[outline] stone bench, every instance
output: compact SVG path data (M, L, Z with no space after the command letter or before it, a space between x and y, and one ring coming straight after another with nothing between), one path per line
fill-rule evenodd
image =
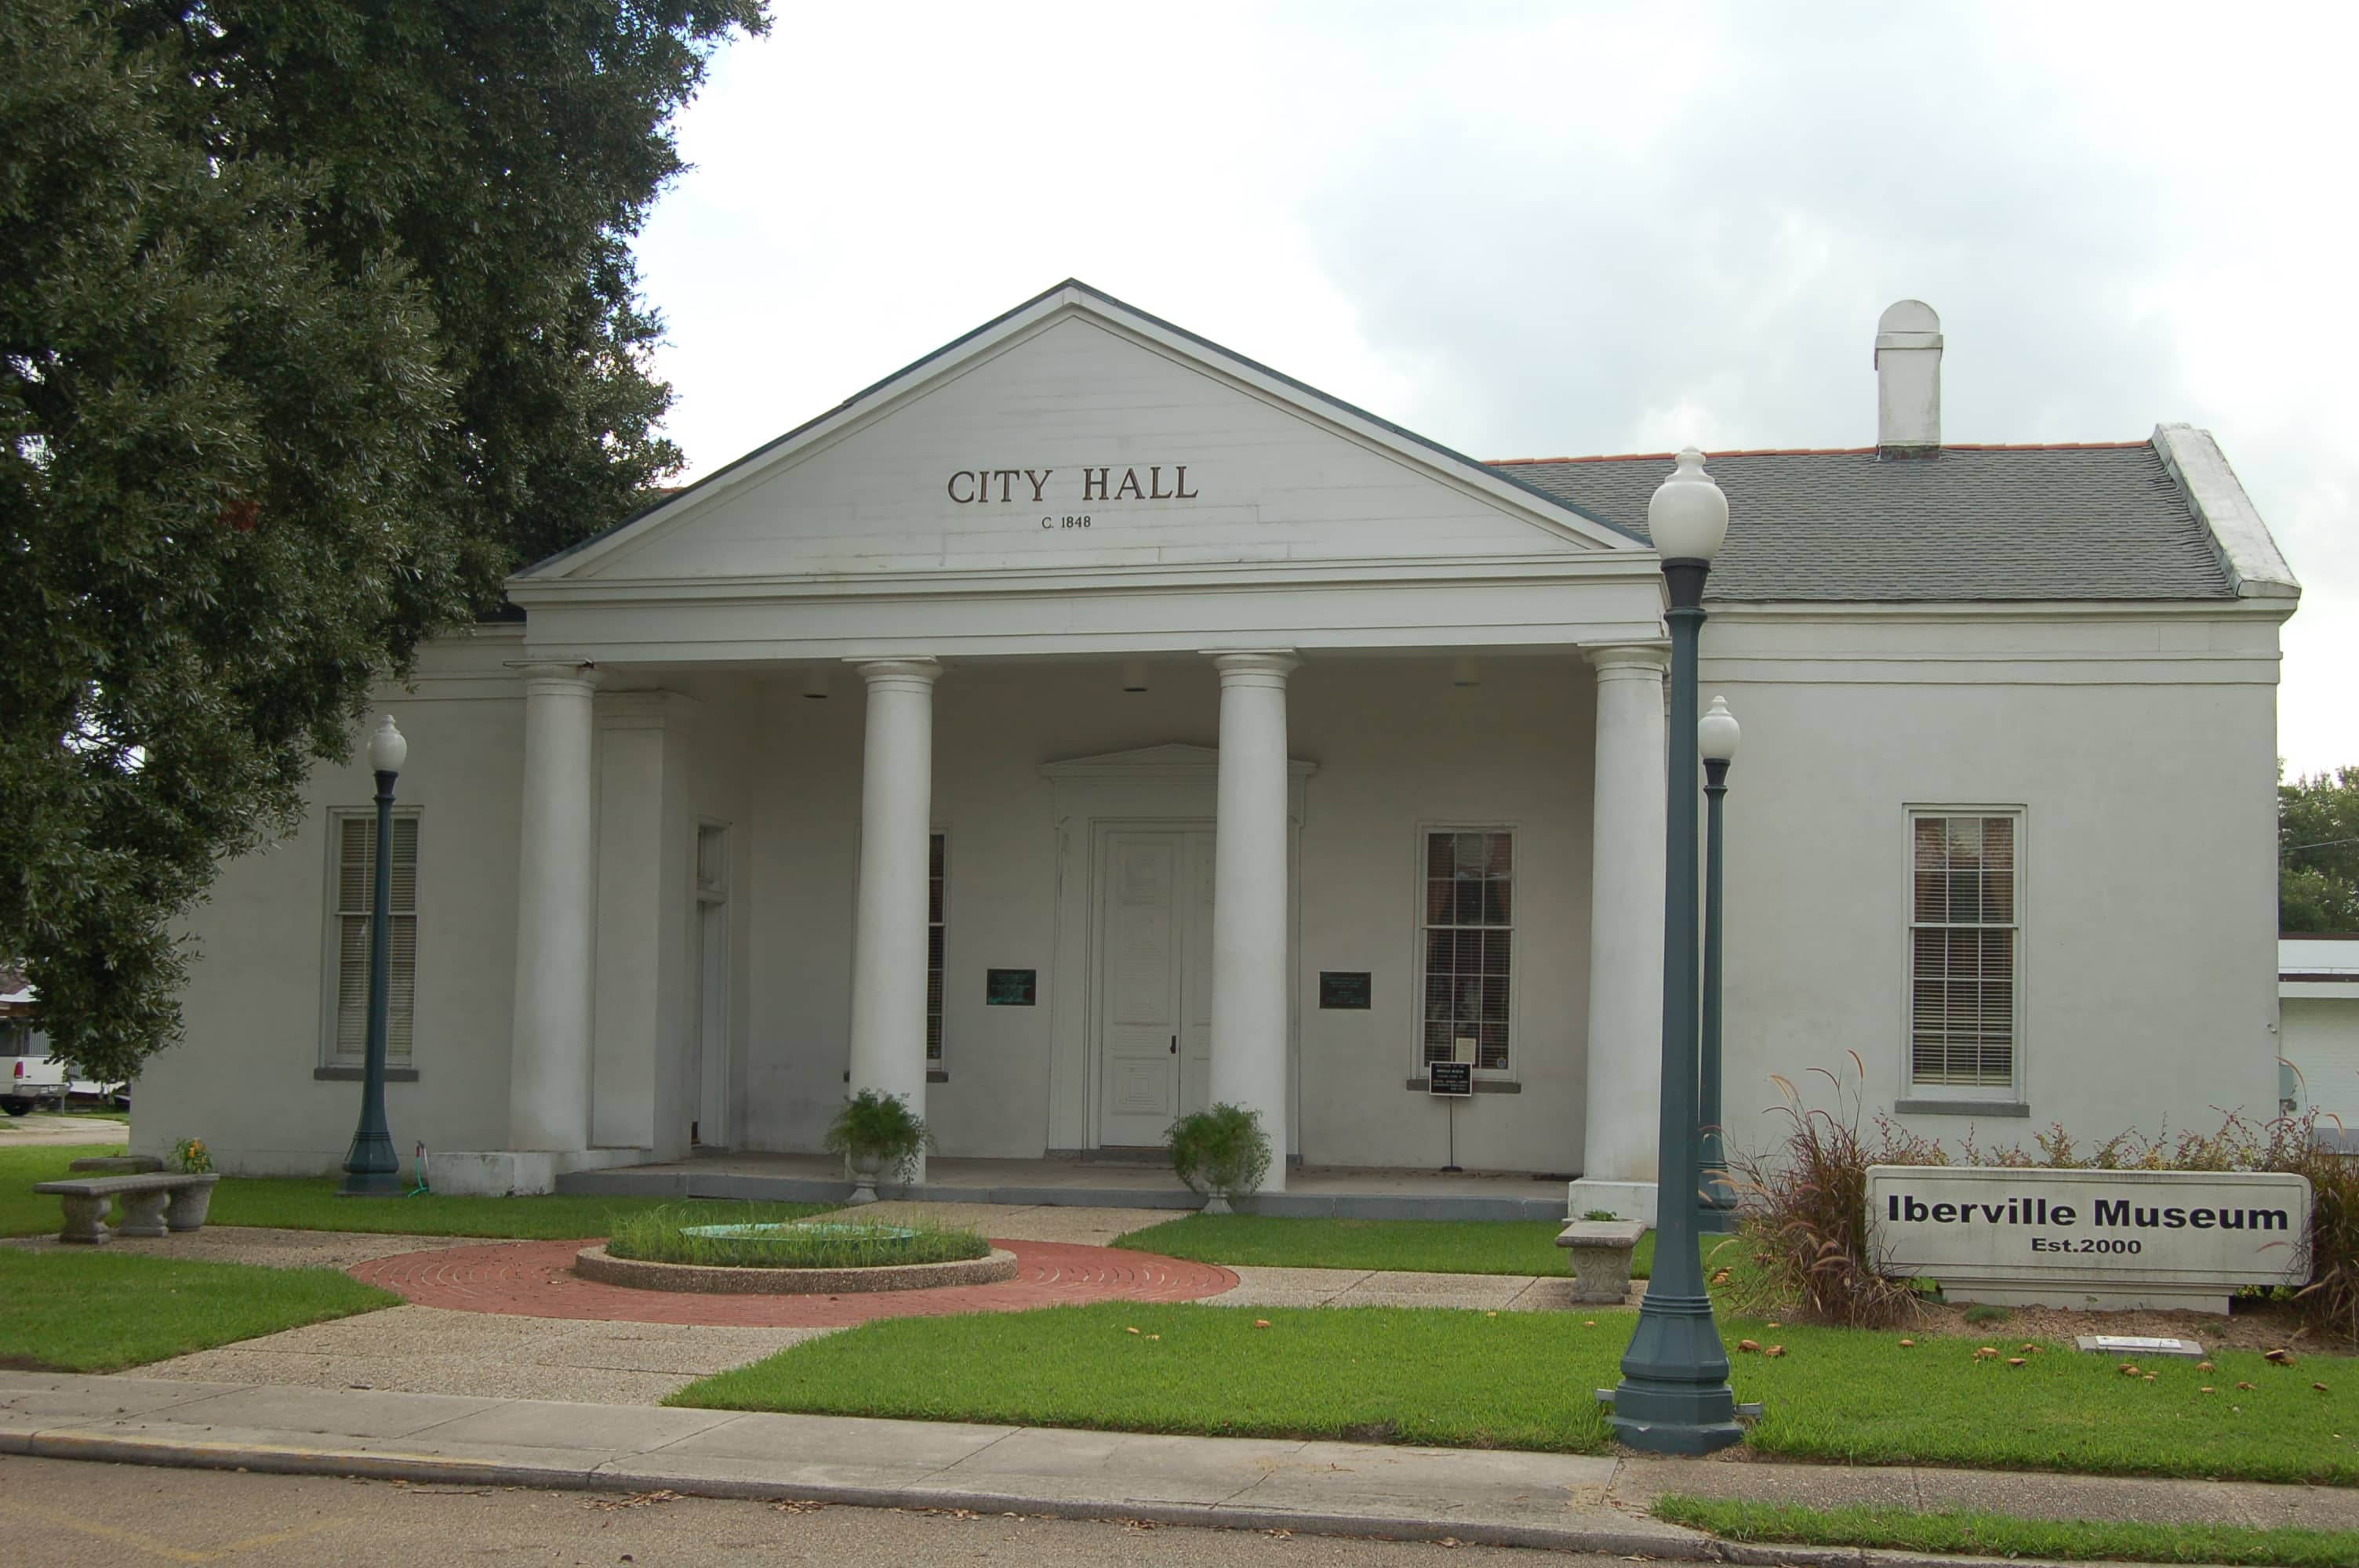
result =
M164 1171L164 1162L158 1155L124 1155L78 1158L69 1162L69 1172L100 1174L117 1174L158 1173Z
M115 1234L136 1238L161 1238L168 1232L200 1229L217 1173L176 1173L151 1172L37 1183L33 1192L60 1196L65 1213L60 1241L71 1244L103 1244L112 1238L104 1222L111 1202L120 1198L124 1216Z
M1574 1281L1571 1300L1578 1303L1622 1303L1626 1298L1631 1280L1633 1255L1647 1228L1643 1221L1573 1221L1565 1226L1555 1245L1568 1250Z

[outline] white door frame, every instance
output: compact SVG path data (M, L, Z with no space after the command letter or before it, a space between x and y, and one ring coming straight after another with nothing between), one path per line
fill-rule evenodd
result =
M1210 829L1217 832L1217 752L1213 748L1174 744L1048 763L1040 771L1050 785L1058 842L1056 943L1049 985L1051 1038L1048 1152L1074 1152L1099 1147L1097 1033L1097 915L1102 831L1111 827ZM1299 836L1304 816L1305 786L1317 764L1298 759L1289 763L1288 906L1289 976L1299 974L1293 957L1299 949ZM1289 990L1288 1041L1293 1148L1300 1148L1299 982Z

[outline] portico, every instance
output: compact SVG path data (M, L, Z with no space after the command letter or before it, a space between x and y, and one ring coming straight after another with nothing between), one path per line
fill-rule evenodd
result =
M695 1024L661 917L645 943L618 938L609 851L649 861L648 898L681 898L660 847L612 824L728 817L760 926L734 938L742 997L731 1110L697 1137L716 1146L802 1148L842 1088L899 1095L933 1121L944 1152L1025 1155L1155 1144L1172 1116L1216 1101L1256 1109L1275 1147L1270 1189L1282 1191L1289 1162L1425 1163L1404 1119L1443 1125L1422 1092L1423 1062L1459 1055L1481 1066L1476 1118L1519 1124L1495 1158L1625 1185L1605 1201L1642 1206L1651 1190L1663 732L1660 578L1651 551L1631 535L1072 284L1038 299L620 527L516 578L526 712L510 1136L563 1169L682 1152L681 1097L649 1088ZM762 1060L774 976L817 987L842 952L842 1022L804 992L784 1062ZM756 863L814 859L807 833L851 849L850 903L832 924L819 881ZM621 704L658 713L647 767L617 779L603 713ZM609 1028L607 968L647 970L629 1039ZM1034 999L960 1019L985 979ZM1321 1005L1328 975L1367 992L1351 1019ZM1116 672L1141 670L1157 692L1121 691ZM791 1105L760 1104L770 1083L791 1083ZM1438 758L1419 730L1455 731ZM962 1045L1005 1037L996 1061Z

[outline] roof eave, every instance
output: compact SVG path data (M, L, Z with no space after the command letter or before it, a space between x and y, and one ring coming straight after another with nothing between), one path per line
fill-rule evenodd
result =
M2288 614L2300 597L2301 589L2253 503L2210 432L2180 423L2158 425L2152 438L2154 447L2197 521L2201 523L2238 599L2278 600Z

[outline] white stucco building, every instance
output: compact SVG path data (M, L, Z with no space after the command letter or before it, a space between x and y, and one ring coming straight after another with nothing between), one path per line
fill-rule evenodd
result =
M1220 1098L1258 1107L1284 1153L1310 1166L1438 1167L1449 1135L1425 1064L1471 1058L1478 1093L1455 1112L1458 1160L1471 1169L1578 1175L1636 1205L1654 1177L1663 894L1665 592L1645 513L1669 457L1475 462L1073 282L1036 298L512 583L522 618L441 639L384 704L411 741L399 789L393 1137L496 1185L719 1149L810 1152L849 1084L921 1103L945 1155L1021 1159L1154 1145L1175 1113ZM1713 453L1733 520L1708 592L1701 681L1745 725L1728 805L1727 1102L1735 1142L1766 1137L1771 1075L1863 1066L1864 1103L1936 1135L2059 1122L2093 1134L2276 1104L2275 679L2297 585L2212 438L2180 425L2127 443L2017 449L1940 444L1938 321L1908 301L1883 321L1856 450ZM371 780L359 762L313 779L311 816L289 840L226 866L201 918L185 1045L155 1060L138 1085L135 1147L201 1133L231 1172L322 1172L342 1159L356 1109Z

